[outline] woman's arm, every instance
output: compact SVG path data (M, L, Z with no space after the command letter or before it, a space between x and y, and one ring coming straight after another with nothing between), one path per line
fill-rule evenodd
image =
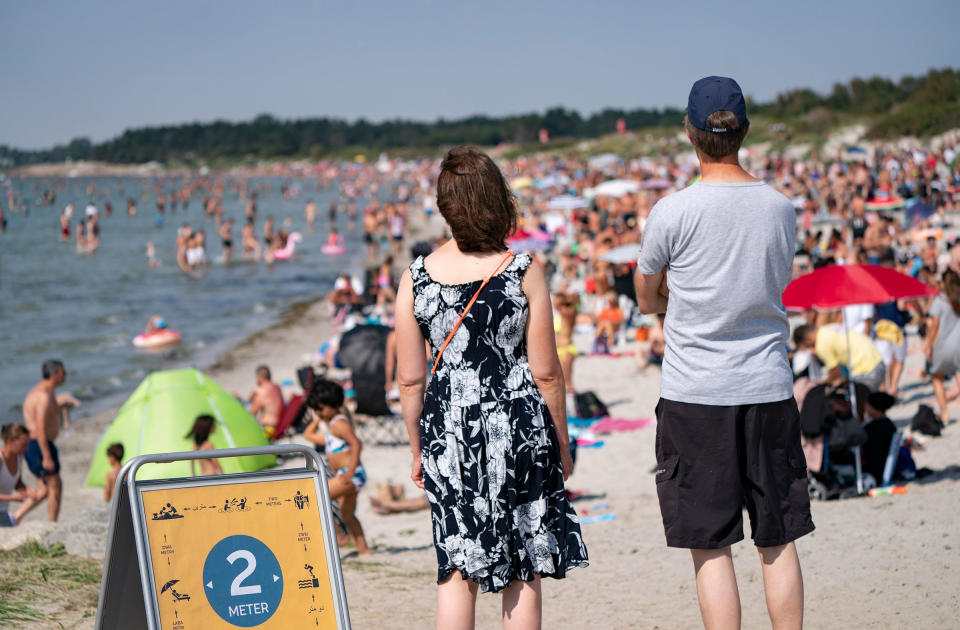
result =
M402 413L409 437L411 452L420 457L420 437L419 426L426 381L426 352L423 337L414 315L413 302L412 279L408 269L401 278L397 297L395 318L397 353L397 379L401 402Z
M325 435L317 430L319 426L320 418L315 416L303 433L304 438L313 443L321 446L325 444Z
M532 376L546 403L553 421L558 438L561 457L561 462L565 479L572 472L573 464L569 449L569 437L567 425L565 386L561 365L557 352L553 321L551 302L543 268L539 263L533 262L528 268L523 280L523 289L527 297L529 312L526 329L528 359Z
M413 460L411 478L418 487L423 488L421 464L420 419L423 409L423 400L427 378L425 341L417 323L414 313L413 281L410 273L408 269L402 275L398 288L395 306L395 317L397 364L396 376L404 422L407 430Z

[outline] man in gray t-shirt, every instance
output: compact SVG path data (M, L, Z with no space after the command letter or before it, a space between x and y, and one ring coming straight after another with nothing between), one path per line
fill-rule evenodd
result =
M656 203L645 226L635 280L639 307L644 313L666 313L664 332L666 347L662 368L661 399L657 406L656 483L668 546L692 549L701 613L706 627L740 627L740 605L730 545L743 539L742 508L746 505L753 539L761 555L767 604L775 628L801 628L803 612L803 583L794 540L813 530L797 407L792 395L792 375L787 356L788 323L781 296L791 277L797 215L788 199L742 169L737 154L749 128L743 95L735 80L709 76L696 82L690 92L685 127L700 161L702 180Z
M787 198L762 182L699 182L656 203L645 226L637 272L654 276L666 268L669 297L664 331L667 343L662 369L661 396L670 400L711 405L737 405L779 401L792 397L792 375L787 356L788 323L781 296L791 277L797 214Z

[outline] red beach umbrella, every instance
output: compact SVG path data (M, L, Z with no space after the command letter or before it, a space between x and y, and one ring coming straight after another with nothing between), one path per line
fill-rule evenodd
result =
M789 310L804 310L808 309L831 310L854 304L883 304L893 300L938 295L936 290L910 276L880 265L830 265L794 279L783 292L783 304Z
M835 310L852 304L883 304L893 300L938 295L936 290L910 276L880 265L830 265L794 279L783 292L783 304L789 310ZM854 449L857 477L857 494L863 494L859 449ZM855 417L857 413L856 387L849 387L849 393ZM844 326L847 336L847 364L850 365L850 351L849 330L844 317Z

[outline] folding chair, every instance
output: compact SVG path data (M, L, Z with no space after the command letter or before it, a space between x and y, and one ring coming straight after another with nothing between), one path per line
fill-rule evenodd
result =
M407 433L402 417L394 413L387 404L385 391L383 382L370 379L359 380L354 379L353 384L356 397L356 408L354 412L356 429L358 436L362 441L374 444L387 445L401 445L407 442Z

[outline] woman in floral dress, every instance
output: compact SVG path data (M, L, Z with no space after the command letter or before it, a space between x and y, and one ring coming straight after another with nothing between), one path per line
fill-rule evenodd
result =
M437 628L473 629L476 591L502 592L504 628L540 628L542 575L562 579L570 568L588 564L577 516L565 496L564 481L573 469L566 424L565 387L555 344L550 299L542 267L527 255L508 252L504 240L518 225L514 198L498 168L486 154L473 147L455 147L444 158L438 180L438 206L454 237L426 258L418 257L402 277L397 298L398 385L413 456L412 479L426 491L431 506L433 535L439 564ZM428 379L425 340L435 363L435 373ZM475 294L477 298L457 328L457 323Z

